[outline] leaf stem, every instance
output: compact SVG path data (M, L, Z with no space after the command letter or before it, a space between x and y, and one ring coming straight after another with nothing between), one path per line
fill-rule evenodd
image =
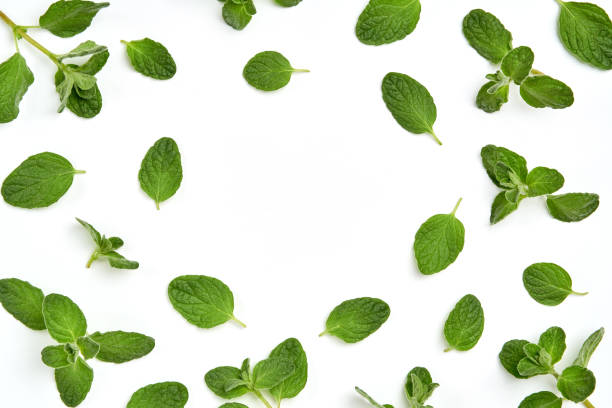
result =
M451 214L452 215L454 216L455 215L457 210L458 210L460 203L461 205L462 199L461 197L456 204Z
M73 174L85 174L86 172L87 171L81 170L74 170Z
M307 73L311 71L307 69L306 69L293 69L293 72L305 72Z
M444 352L447 353L453 350L454 349L450 347L446 347L448 348L444 349Z
M266 400L259 390L253 389L253 392L258 399L268 408L273 408L271 404Z
M0 19L4 21L13 31L15 35L19 35L19 36L27 41L32 45L39 50L53 61L57 66L61 68L63 64L58 60L57 56L28 35L24 29L16 24L5 14L0 10Z
M234 321L244 328L248 327L246 325L246 324L241 321L234 316L232 316L232 320Z
M90 268L94 260L95 261L98 257L98 252L97 250L93 252L86 265L86 268Z
M585 296L589 294L589 292L578 292L572 291L570 292L574 295L581 296Z
M328 334L328 330L326 329L318 335L318 337L322 337L327 334Z
M440 146L443 144L441 141L434 132L432 128L429 132L429 133Z
M595 408L595 406L588 400L584 400L583 403L584 406L588 408Z

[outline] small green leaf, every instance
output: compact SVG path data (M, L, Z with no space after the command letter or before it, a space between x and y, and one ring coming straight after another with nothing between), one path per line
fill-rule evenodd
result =
M506 196L506 192L501 192L497 195L492 204L491 212L490 217L490 223L495 224L501 221L511 213L518 209L518 202L511 202L507 200Z
M90 224L78 218L75 219L85 228L96 245L99 246L102 244L102 238L99 232Z
M358 387L355 387L356 392L365 399L373 406L377 408L393 408L393 406L389 405L382 405L378 403L369 395L364 391Z
M152 338L139 333L118 331L113 331L104 333L96 332L89 337L100 346L99 352L97 353L96 358L101 361L116 363L122 363L143 357L151 352L155 346L155 340Z
M418 406L418 404L422 404L430 397L433 392L439 385L439 384L433 382L429 371L423 367L414 367L408 374L406 378L405 389L405 394L410 401Z
M583 295L586 293L577 293L572 290L572 280L569 274L561 267L552 263L535 263L526 268L523 274L523 282L526 289L530 296L539 303L548 306L555 306L560 304L571 294Z
M44 348L41 352L41 357L44 364L52 368L60 368L65 367L71 364L69 361L69 353L65 349L64 345L57 345L53 346L48 346Z
M421 9L421 5L419 0L370 0L368 4L359 17L356 27L356 33L357 37L362 43L370 45L379 45L386 44L401 40L414 31L419 20Z
M499 64L507 53L512 50L512 35L494 15L479 9L474 9L464 18L463 25L463 33L469 44L482 56L495 64Z
M583 344L576 359L572 364L586 368L589 362L592 355L603 338L605 331L603 327L598 330L592 334L587 339Z
M55 77L55 81L56 87L60 93L60 100L66 99L61 103L76 115L83 118L92 118L98 115L102 108L102 96L97 84L89 90L85 91L73 86L69 89L63 89L71 84L70 80L66 82L65 73L61 70L57 70ZM95 71L99 66L100 62L93 57L86 63L80 67L70 64L69 67L75 70L82 68L83 70ZM108 59L108 52L96 55L105 55ZM65 92L69 92L66 96L61 94Z
M539 345L531 343L527 343L523 348L525 357L520 360L517 366L517 369L520 375L524 377L530 377L538 375L550 374L552 367L552 358L548 352Z
M294 338L289 338L280 344L270 353L269 358L281 358L289 361L294 365L295 369L292 375L288 377L274 387L270 389L270 393L279 404L282 399L295 398L304 388L307 382L308 370L307 358L300 342Z
M296 368L292 361L288 359L275 357L260 361L254 366L252 376L252 382L255 389L270 389L278 385L288 378L294 373Z
M348 343L356 343L366 338L380 328L386 321L390 314L390 309L387 303L379 299L375 298L364 297L345 301L332 310L328 318L326 324L326 330L320 336L327 334L335 336Z
M524 348L529 342L525 340L514 339L505 343L499 354L499 358L502 365L510 374L517 378L523 379L527 377L520 374L518 370L518 364L525 356Z
M76 70L90 75L94 75L98 73L105 65L109 57L109 51L105 51L103 52L92 55L83 65L72 67Z
M256 14L256 9L252 1L253 0L226 0L222 10L222 16L224 20L228 25L237 30L243 30L248 25L251 20L252 16Z
M242 380L241 370L234 367L225 366L221 367L218 367L206 373L205 378L205 383L212 392L218 396L225 399L234 399L250 392L249 388L245 386L240 386L227 391L225 389L227 383L233 380Z
M572 105L574 101L574 96L571 88L562 82L545 75L537 75L526 78L521 84L520 89L520 96L532 107L539 108L550 107L554 109L561 109L566 108Z
M2 185L2 195L5 201L11 205L23 208L37 208L46 207L58 201L68 190L72 184L74 175L85 172L74 169L70 162L63 157L54 153L44 152L29 157L7 176Z
M220 406L219 408L250 408L244 404L233 402L229 403L226 403ZM300 1L302 0L297 0Z
M84 31L89 27L93 19L100 9L108 7L111 3L95 3L90 1L74 0L67 1L61 0L52 4L45 13L39 18L39 25L53 34L64 38L71 37Z
M140 170L138 176L141 187L146 194L155 201L158 210L159 204L173 196L180 186L183 177L181 161L181 156L177 145L173 139L165 137L160 139L150 148L142 161Z
M454 262L462 250L464 245L465 231L463 224L454 216L461 201L460 199L451 214L438 214L431 217L420 226L415 236L414 246L414 251L419 270L422 274L431 275L439 272L445 269Z
M137 269L139 266L138 262L128 260L113 250L123 246L123 240L118 237L112 237L108 239L100 234L92 225L76 217L76 219L89 233L96 246L95 250L87 262L86 267L89 268L94 261L100 258L104 258L107 259L111 267L122 269Z
M198 275L185 275L176 278L168 285L168 295L173 306L187 321L201 328L211 328L220 325L232 319L244 327L247 327L242 323L236 319L233 313L234 309L234 298L232 292L224 283L217 279L210 277Z
M534 393L525 398L520 404L518 408L561 408L563 400L552 393L547 391L542 392Z
M85 336L86 337L81 337L77 339L77 344L82 355L86 360L91 359L96 357L100 350L100 345L90 338Z
M540 337L538 344L540 346L551 356L551 362L553 365L560 361L566 349L566 336L564 331L559 327L551 327L544 332Z
M43 315L47 329L51 337L60 343L71 343L76 342L78 338L86 335L87 323L85 317L80 309L72 300L65 296L57 294L50 294L45 297L43 303Z
M66 54L58 55L58 59L61 61L65 59L70 58L80 57L88 55L93 55L101 53L108 52L106 46L96 44L94 41L88 40L78 45L78 46Z
M25 60L21 54L17 52L0 65L0 123L7 123L15 119L19 113L19 105L28 88L34 81L34 77L27 65Z
M500 110L503 104L508 103L509 86L508 84L498 87L496 81L490 81L482 86L477 95L476 104L478 108L488 113L496 112Z
M78 358L74 364L61 368L55 369L55 381L62 400L67 407L76 407L85 399L91 387L93 380L93 371L82 358Z
M524 46L520 46L509 52L503 59L501 66L501 70L506 76L510 78L516 83L520 85L525 78L527 78L531 71L534 60L534 55L532 50L528 47Z
M543 167L536 167L530 171L527 177L526 183L528 187L528 196L532 197L555 193L559 189L564 186L564 177L556 170Z
M612 69L612 23L605 10L595 4L584 2L573 2L557 1L561 8L559 18L559 34L562 42L568 51L580 60L601 69L607 70Z
M294 72L310 72L307 70L293 68L288 60L280 53L273 51L265 51L257 54L246 63L243 72L243 76L250 85L262 91L274 91L284 87L288 84Z
M0 279L0 302L7 312L27 327L34 330L45 330L46 328L42 311L44 295L42 291L38 288L33 286L28 282L14 278Z
M510 150L505 148L492 145L486 145L481 150L481 156L483 165L493 183L500 188L505 188L497 178L495 172L497 164L501 163L506 166L517 175L519 179L522 183L526 183L528 172L525 158Z
M302 0L275 0L276 3L281 6L286 7L293 7L299 4Z
M480 302L475 296L468 294L461 299L450 313L444 327L444 334L449 346L446 351L453 349L461 351L467 351L474 347L478 342L484 330L484 313Z
M172 78L176 72L176 64L172 57L164 45L148 38L128 42L122 41L126 46L126 50L131 64L136 71L146 76L160 80L166 80Z
M563 396L569 400L578 403L583 401L591 395L595 389L596 381L594 374L589 369L579 366L573 365L564 370L558 379L557 383L557 387Z
M382 93L384 102L391 113L400 126L412 133L418 134L429 133L436 141L440 145L442 144L435 134L433 128L434 123L437 117L437 110L433 98L425 87L417 81L405 74L390 72L384 78L382 84Z
M124 257L116 252L111 250L111 252L107 252L102 255L107 258L111 267L119 269L136 269L140 266L138 262L129 260Z
M127 404L127 408L183 408L187 402L189 397L187 388L182 384L178 382L163 382L161 383L151 384L141 388L134 393Z
M599 197L597 194L585 193L567 193L569 194L557 195L552 195L547 197L547 205L550 215L556 219L566 222L577 222L586 218L596 211L599 205Z

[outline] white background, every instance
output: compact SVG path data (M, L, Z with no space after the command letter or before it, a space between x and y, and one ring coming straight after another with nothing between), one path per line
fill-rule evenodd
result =
M118 366L92 360L96 380L82 407L124 407L134 391L147 384L171 379L185 383L191 395L187 407L215 407L223 403L204 386L203 374L218 365L237 365L246 357L261 360L282 340L296 336L309 354L308 387L295 399L282 403L287 407L368 407L352 390L358 384L382 402L406 407L402 391L405 374L416 365L427 366L440 387L429 401L435 408L516 407L528 393L554 389L553 377L518 381L503 370L496 357L504 342L515 337L535 341L546 328L558 324L567 331L568 349L559 369L572 362L584 338L603 325L610 330L590 363L600 385L590 399L597 408L612 407L612 337L610 257L612 214L610 172L612 89L610 74L578 62L566 52L556 35L557 6L554 1L425 0L418 28L403 41L380 47L364 46L354 36L354 26L366 0L306 0L291 10L278 7L270 0L257 0L258 13L243 32L234 31L221 20L221 4L213 0L119 0L100 12L89 30L72 39L61 39L35 29L30 33L57 53L67 51L88 38L109 46L111 57L98 78L105 102L101 115L86 121L69 112L55 113L58 102L52 81L53 64L22 40L21 48L36 79L21 104L21 112L16 121L1 126L0 175L6 176L27 156L49 150L63 155L86 174L77 176L68 194L48 209L24 210L0 204L1 277L24 278L48 293L57 292L71 297L86 313L90 331L124 330L141 332L156 338L156 349L145 358ZM577 102L566 110L532 109L521 100L515 86L501 112L489 115L475 108L475 94L493 67L468 46L461 32L462 17L478 6L496 14L514 35L514 45L530 45L536 54L536 68L571 85ZM567 179L562 192L597 192L602 204L595 214L581 223L565 224L548 216L543 198L525 200L518 211L494 227L488 224L490 205L497 191L483 170L478 152L487 143L505 146L527 157L528 165L558 168ZM2 310L0 314L0 379L3 407L62 407L50 369L41 364L39 350L53 342L45 332L30 331ZM235 293L235 315L249 325L245 330L231 323L207 331L190 325L171 307L166 294L168 282L181 274L204 274L222 279ZM388 71L407 73L425 85L434 97L439 112L435 129L445 146L439 147L427 136L408 133L395 123L381 99L380 82ZM416 229L432 214L450 212L460 196L464 198L457 214L466 227L466 246L454 265L434 276L424 277L417 272L411 247ZM331 337L318 338L328 313L341 301L360 296L381 297L391 305L391 318L378 332L359 344L349 346ZM183 158L184 180L177 194L156 211L154 203L140 190L136 174L146 150L163 135L176 139ZM586 297L570 297L559 307L545 307L530 299L522 285L522 270L533 262L557 262L572 274L575 290L592 292ZM469 292L479 297L487 315L484 336L472 351L444 353L443 323L457 300ZM298 68L309 68L312 73L295 75L286 89L264 94L248 86L240 75L244 65L255 52L279 50ZM131 70L121 41L147 37L163 42L177 61L178 73L169 81L154 81ZM136 271L113 270L100 261L88 270L83 267L93 248L87 233L74 221L75 215L90 222L103 233L120 236L127 242L121 253L142 263ZM5 2L2 9L19 24L34 24L49 1ZM2 60L14 52L9 29L0 36ZM598 0L600 5L612 12L612 1ZM241 400L253 408L261 404L248 398Z

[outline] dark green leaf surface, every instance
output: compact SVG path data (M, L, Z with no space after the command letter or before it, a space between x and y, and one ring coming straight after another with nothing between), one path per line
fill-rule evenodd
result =
M27 327L34 330L45 330L46 328L42 311L44 295L42 290L33 286L28 282L14 278L0 279L0 302L6 311Z
M368 4L359 17L356 27L356 34L358 38L362 43L370 45L379 45L386 44L401 40L414 31L419 20L421 9L421 5L419 0L370 0Z
M464 18L463 25L463 33L468 42L479 54L493 63L499 64L507 53L511 51L512 47L512 35L495 16L480 9L474 9Z
M141 388L134 393L127 404L127 408L183 408L188 400L188 390L183 384L176 382L163 382L161 383L151 384Z
M539 303L548 306L555 306L560 304L571 294L575 293L572 289L572 280L569 274L561 267L552 263L537 263L526 268L523 274L523 282L526 289L530 296Z
M7 123L15 119L19 113L19 105L28 88L34 81L34 77L27 65L25 60L20 53L16 53L0 65L0 123Z
M171 302L174 308L189 322L201 328L211 328L224 323L230 320L234 320L240 323L233 314L234 306L234 298L232 292L224 283L217 279L210 277L198 275L186 275L175 278L169 285L168 294Z
M543 167L536 167L530 171L527 177L526 183L528 187L528 196L532 197L554 193L564 185L564 177L556 170Z
M462 250L464 245L465 231L463 224L454 216L461 199L459 201L453 212L449 214L438 214L431 217L421 225L415 236L414 247L414 251L419 270L422 274L429 275L439 272L445 269L454 262Z
M85 228L96 245L99 246L102 244L102 238L99 232L90 224L78 218L75 219Z
M140 358L150 353L153 349L156 341L152 338L139 333L118 331L112 331L103 333L97 332L92 334L90 338L101 346L96 358L101 361L116 363L121 363Z
M562 195L552 195L547 197L547 207L550 214L556 219L566 222L578 222L590 216L599 206L599 197L597 194L585 193L569 193Z
M253 386L257 389L269 389L278 385L293 374L296 368L291 360L283 358L269 358L259 362L254 366L252 376Z
M517 369L520 375L524 377L531 377L539 375L549 374L552 367L552 359L548 352L538 345L532 343L528 343L523 348L525 355L525 357L518 362Z
M166 80L172 78L176 72L176 64L172 57L164 45L145 37L144 39L127 42L123 41L126 46L127 53L130 61L135 70L146 76L160 80Z
M419 404L423 404L431 395L435 389L440 385L436 383L433 383L432 378L428 370L423 367L414 367L408 374L406 378L405 389L405 394L412 404L419 406Z
M86 360L91 359L96 357L100 350L100 345L94 341L89 337L84 336L77 339L77 344L80 351L82 355Z
M405 74L390 72L384 78L382 84L382 91L383 99L387 107L395 119L402 127L410 132L417 134L428 133L433 136L436 141L441 144L434 133L433 126L437 116L437 110L433 98L425 87L417 81Z
M566 349L566 336L564 331L559 327L552 327L548 329L540 336L538 344L551 356L551 362L553 365L560 361Z
M386 322L390 314L390 309L387 303L379 299L366 297L344 301L330 313L326 323L326 330L320 335L329 334L335 336L348 343L355 343L364 339L379 329L382 324Z
M78 358L74 364L61 368L55 370L55 377L56 385L62 400L67 407L76 407L85 399L91 387L93 380L93 371L82 358Z
M500 110L503 104L508 103L509 86L507 85L502 86L492 93L488 91L498 83L494 81L490 81L483 85L477 94L476 103L478 108L488 113L492 113Z
M605 329L603 327L598 330L589 336L582 346L576 359L573 363L573 365L576 365L587 368L589 362L592 355L603 338L605 333Z
M63 157L54 153L44 152L29 157L7 176L2 185L2 195L5 201L14 206L24 208L35 208L46 207L56 202L65 194L72 184L74 174L83 172L74 169L70 162Z
M55 368L60 368L68 366L70 364L69 359L69 355L64 346L62 345L57 345L55 346L48 346L44 348L41 352L41 357L44 364L50 367Z
M39 22L41 27L48 30L54 35L65 38L73 36L82 32L88 28L98 11L103 8L108 7L111 3L95 3L90 1L76 0L67 1L61 0L52 4L44 14L40 17Z
M524 348L529 342L525 340L514 339L505 343L499 354L499 358L502 365L507 371L515 377L522 379L527 378L519 373L518 368L518 364L525 356Z
M484 330L484 313L480 302L475 296L468 294L461 299L450 313L446 321L444 329L444 334L449 346L448 350L453 349L461 351L466 351L474 347L478 342Z
M302 0L275 0L276 3L284 7L293 7L299 4Z
M501 163L509 168L513 172L516 174L521 182L525 183L528 175L528 171L525 158L510 150L505 148L492 145L486 145L481 150L481 156L483 165L493 183L500 188L505 188L496 177L496 167L498 163Z
M249 407L243 404L234 402L229 402L231 403L226 403L220 406L219 408L249 408Z
M508 77L512 79L515 83L519 84L530 74L534 60L534 52L528 47L524 46L520 46L509 52L503 59L501 66L502 72Z
M562 372L557 382L557 387L563 396L569 400L578 403L583 401L591 395L595 389L596 381L594 374L586 368L574 365L567 368Z
M45 297L43 303L43 315L47 329L51 337L60 343L71 343L76 342L78 338L86 335L87 323L85 317L80 309L72 300L65 296L57 294L50 294Z
M490 223L495 224L501 221L511 213L518 209L518 203L511 202L507 200L506 196L506 192L500 192L495 198L492 204L491 212L490 217Z
M520 403L519 408L561 408L563 400L552 393L547 391L532 394L527 397Z
M111 251L103 254L103 256L107 258L111 267L119 269L137 269L139 266L139 262L133 261L127 259L121 255L114 251Z
M177 145L173 139L165 137L160 139L150 148L142 161L140 170L138 176L141 187L146 194L154 200L158 209L160 203L168 199L174 195L180 186L183 177L181 161L181 156Z
M521 84L520 89L521 97L531 106L537 108L542 108L549 107L555 109L561 109L566 108L572 105L574 101L574 96L571 88L562 82L545 75L538 75L526 78Z
M559 18L559 34L562 42L567 50L580 60L601 69L607 70L612 69L612 23L605 10L594 4L586 2L570 2L558 1L561 8Z
M82 96L83 92L73 87L66 101L66 107L76 115L83 118L92 118L99 114L102 108L102 96L97 85L97 83L88 93L86 98ZM56 86L62 83L65 79L64 73L60 70L57 70L55 77L55 82ZM90 63L95 65L95 60ZM93 65L90 65L89 67L93 68ZM74 66L76 70L79 67Z
M286 58L280 53L273 51L265 51L257 54L246 63L243 72L243 76L250 85L262 91L272 91L277 90L287 85L291 78L293 72L308 72L308 70L298 69L294 69Z
M282 381L282 382L270 389L271 394L278 403L283 399L292 398L298 395L304 388L307 382L308 368L307 358L300 342L294 338L289 338L277 346L269 355L270 358L282 358L289 361L294 365L295 369L292 375Z
M234 399L250 392L246 386L238 386L226 392L226 385L233 380L242 380L241 370L234 367L224 366L222 367L218 367L206 373L205 378L205 382L209 389L218 396L225 399Z
M222 16L224 20L228 25L237 30L243 30L248 24L256 13L256 9L252 1L253 0L240 0L236 1L230 0L226 0L222 10Z

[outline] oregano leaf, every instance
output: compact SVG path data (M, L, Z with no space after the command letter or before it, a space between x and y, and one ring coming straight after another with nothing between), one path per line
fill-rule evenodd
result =
M27 327L33 330L46 330L42 309L44 297L43 291L27 282L14 278L0 279L0 302L6 311Z
M596 211L599 206L599 197L597 194L587 193L567 193L569 194L557 195L551 195L547 197L547 207L551 216L558 220L565 222L577 222L586 218Z
M60 343L72 343L76 342L78 338L86 335L87 323L84 315L80 308L70 299L65 296L57 294L50 294L44 298L42 311L47 329L51 337Z
M561 267L553 263L535 263L526 268L523 274L523 281L525 288L531 297L539 303L548 306L555 306L561 304L570 294L581 295L585 295L585 293L580 293L572 291L572 280L569 274Z
M401 40L414 31L419 20L421 9L421 5L419 0L370 0L358 19L356 27L356 33L357 37L362 43L370 45L379 45L386 44Z
M473 295L469 294L461 298L449 315L444 326L444 334L449 346L445 351L449 351L453 349L461 351L466 351L474 347L478 342L484 330L484 313L480 301Z
M98 11L110 5L108 2L100 3L95 3L90 1L76 0L67 1L61 0L52 4L44 14L39 19L39 24L42 28L46 29L56 36L65 38L71 37L84 31L88 28Z
M463 19L463 33L469 44L482 56L495 64L499 64L502 60L512 49L512 35L494 15L481 9L474 9Z
M127 408L182 408L186 405L189 396L187 388L182 384L178 382L162 382L145 386L136 391L132 396L127 404Z
M8 123L15 119L19 113L19 105L22 99L29 87L34 81L34 77L27 65L25 60L21 54L17 52L0 65L0 123Z
M537 108L542 108L549 107L555 109L561 109L566 108L572 105L574 101L573 91L566 84L547 75L538 75L528 77L521 83L520 90L521 97L531 106Z
M176 63L164 45L149 38L143 38L145 39L126 42L122 40L122 43L126 45L126 50L131 64L136 71L146 76L160 80L166 80L172 78L176 72Z
M176 142L172 138L165 137L158 140L147 152L142 162L138 176L141 187L146 194L155 201L157 209L159 210L159 204L173 196L180 186L183 177L181 160L181 156Z
M321 336L328 334L335 336L347 343L356 343L366 338L375 332L386 322L390 314L390 309L387 303L380 299L374 298L364 297L348 300L343 302L332 310L326 322L326 330L319 335Z
M250 85L262 91L274 91L284 87L288 84L294 72L309 72L308 70L302 69L297 69L293 68L288 60L281 54L275 51L265 51L257 54L248 61L243 70L243 76Z

